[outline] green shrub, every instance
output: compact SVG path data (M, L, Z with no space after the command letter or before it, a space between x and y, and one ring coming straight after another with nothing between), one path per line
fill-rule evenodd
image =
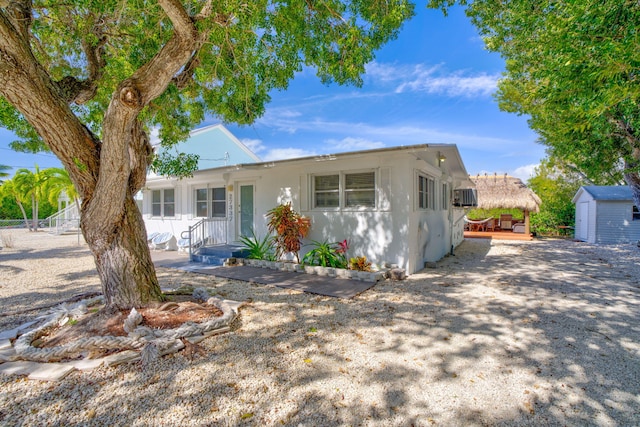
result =
M249 252L247 258L251 259L268 260L275 260L275 241L272 235L266 235L263 239L258 238L253 230L251 230L252 236L241 236L240 241Z
M325 267L346 268L347 264L346 256L341 243L329 243L326 241L322 242L312 241L314 248L307 253L303 258L303 264L312 265L316 265Z

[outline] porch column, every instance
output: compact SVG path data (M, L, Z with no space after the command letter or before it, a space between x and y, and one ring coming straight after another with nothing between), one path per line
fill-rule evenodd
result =
M530 235L530 218L529 211L525 210L524 212L525 228L525 235Z

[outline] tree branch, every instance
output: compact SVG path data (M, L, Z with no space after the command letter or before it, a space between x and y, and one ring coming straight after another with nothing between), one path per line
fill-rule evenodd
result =
M119 224L124 212L124 201L129 191L138 187L142 181L141 174L145 172L150 158L139 151L146 146L138 117L143 108L164 92L174 77L189 61L197 50L200 37L193 20L178 0L159 0L158 2L173 25L173 35L155 56L133 73L131 77L123 81L114 92L103 122L103 140L100 159L100 171L93 202L83 204L88 218L103 218L102 224L91 224L93 235L115 235L109 232ZM101 242L106 248L111 242ZM110 207L105 212L105 206Z
M29 30L32 20L31 9L32 11L32 5L30 0L9 1L3 0L8 4L1 6L5 8L6 16L22 37L28 40L29 38Z
M60 90L61 95L67 103L83 104L90 100L95 96L98 87L97 82L102 77L104 69L106 65L104 47L108 39L105 33L105 17L100 17L97 18L92 14L86 18L90 19L94 22L90 34L98 43L91 43L86 37L80 41L87 61L88 78L83 80L78 79L72 76L67 76L56 83Z
M206 2L201 9L201 10L194 18L196 21L208 18L211 14L213 10L212 6L212 2L211 0L207 0Z
M612 117L609 117L609 122L620 132L616 135L628 142L632 157L636 160L640 160L640 141L635 134L635 132L632 126L624 120Z
M198 57L199 49L193 53L193 54L181 72L172 79L172 81L176 86L180 90L186 88L193 78L193 75L196 69L200 65L200 61Z
M99 168L98 162L100 146L93 134L81 123L61 97L57 86L34 56L29 43L29 36L24 36L11 22L5 13L0 10L0 94L22 114L46 144L65 166L83 199L91 196Z

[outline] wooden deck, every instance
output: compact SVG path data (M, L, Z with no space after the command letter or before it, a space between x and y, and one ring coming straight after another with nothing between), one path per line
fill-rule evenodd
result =
M512 240L529 241L533 240L533 236L521 233L514 233L511 231L464 231L464 238L480 238L502 240Z

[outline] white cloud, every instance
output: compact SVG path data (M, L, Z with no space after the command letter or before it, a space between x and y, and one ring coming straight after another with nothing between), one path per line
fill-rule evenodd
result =
M370 78L375 81L384 83L391 82L396 82L405 78L409 78L413 73L413 67L409 66L401 66L377 62L374 61L366 66L366 71L365 78Z
M264 151L267 147L263 144L262 140L256 139L250 139L246 138L241 140L242 143L254 153L258 153Z
M352 141L361 143L359 147L350 146L349 150L376 148L387 146L420 144L429 143L447 143L456 144L460 148L471 148L496 153L502 153L505 147L521 144L521 141L478 135L443 131L436 128L422 126L421 124L409 125L399 125L395 123L383 124L372 124L356 122L314 119L296 121L278 120L276 116L260 119L260 124L269 128L280 131L287 127L295 127L300 133L309 132L320 134L325 134L329 131L335 135L358 135L352 138ZM336 144L310 154L326 153L340 147L339 142L344 143L348 138L342 139L332 139L324 140ZM376 146L370 144L381 144Z
M526 183L534 174L536 169L540 164L528 164L530 165L525 165L517 168L510 173L510 175L522 179L522 181Z
M318 154L315 152L298 148L288 147L290 148L278 148L269 150L263 157L264 161L268 161L289 159L296 158L312 156Z
M384 142L370 140L363 138L346 137L340 140L335 139L331 139L327 140L328 145L333 149L337 151L357 151L364 150L381 148L385 146Z
M397 87L396 91L400 93L408 91L419 92L424 92L432 94L441 94L454 97L463 96L467 97L478 96L487 96L492 94L496 89L499 75L489 75L485 73L481 73L477 75L466 76L461 72L457 72L449 75L441 76L434 76L430 70L426 72L420 73L411 81L404 83Z
M275 128L279 131L284 132L289 134L293 134L297 132L299 123L298 119L301 119L303 113L287 108L268 108L266 114L258 121L264 124Z
M431 94L439 94L452 97L459 97L486 96L492 94L496 89L500 74L474 73L460 70L451 72L447 71L442 64L431 66L420 64L411 66L387 64L374 62L367 67L367 76L380 84L396 84L395 93L416 92L425 92Z
M287 109L283 109L285 110L280 110L279 115L286 118L294 118L302 116L302 113L295 111Z

